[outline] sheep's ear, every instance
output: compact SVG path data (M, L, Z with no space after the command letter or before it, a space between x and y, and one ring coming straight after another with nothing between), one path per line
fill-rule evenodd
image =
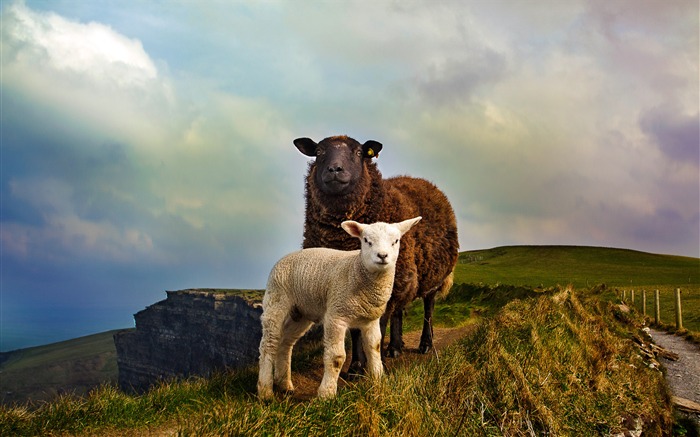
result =
M309 138L299 138L294 140L294 144L300 152L307 156L316 157L317 153L317 148L318 146L316 142Z
M341 227L349 234L354 237L359 238L361 237L363 229L364 229L365 225L354 221L345 221L341 223Z
M373 140L368 140L362 145L363 151L363 156L366 158L378 158L379 154L383 147L381 143Z
M423 218L419 216L414 218L403 221L395 224L395 225L400 231L402 236Z

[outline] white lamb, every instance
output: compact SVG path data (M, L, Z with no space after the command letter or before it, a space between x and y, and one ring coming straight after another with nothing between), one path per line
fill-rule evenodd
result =
M322 322L324 327L324 374L317 396L324 398L336 396L338 376L346 357L344 341L347 328L360 328L364 348L368 356L368 374L376 379L382 376L380 318L392 293L400 237L422 218L418 217L393 224L379 223L368 225L346 220L341 225L344 230L361 241L361 250L343 251L325 248L308 248L285 256L272 268L263 300L262 328L263 332L260 348L259 377L257 385L258 395L262 400L273 396L273 367L274 381L283 391L293 391L291 376L291 358L293 345L314 323Z

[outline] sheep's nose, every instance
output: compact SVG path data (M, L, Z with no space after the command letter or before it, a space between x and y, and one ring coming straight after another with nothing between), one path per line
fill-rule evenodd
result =
M377 255L380 260L384 261L388 258L388 254L384 253L378 253Z
M328 171L331 173L339 173L344 171L344 169L342 166L338 165L332 165L328 167Z

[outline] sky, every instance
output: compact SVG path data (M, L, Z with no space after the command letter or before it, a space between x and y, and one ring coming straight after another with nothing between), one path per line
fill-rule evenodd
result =
M618 247L665 254L700 257L699 8L697 0L445 1L163 1L108 0L0 1L0 85L0 350L6 351L133 325L133 314L166 297L164 291L197 287L262 288L276 259L301 247L304 211L303 185L308 159L293 147L294 138L346 134L362 142L372 139L385 145L377 164L385 177L405 174L431 180L447 194L457 214L461 251L522 244L562 244Z

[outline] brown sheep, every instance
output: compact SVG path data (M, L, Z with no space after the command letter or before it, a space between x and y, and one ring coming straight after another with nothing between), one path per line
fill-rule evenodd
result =
M402 318L404 307L420 296L424 302L424 322L419 349L420 353L427 353L432 347L432 315L436 294L447 294L452 284L453 272L458 256L458 241L456 219L450 203L444 194L427 180L402 176L384 180L372 159L377 157L383 145L371 140L362 144L346 136L334 136L317 143L308 138L295 139L294 143L299 151L316 159L309 163L305 189L306 207L303 248L326 247L344 250L359 250L359 241L349 236L340 226L341 222L351 220L367 223L381 221L391 223L402 221L412 217L422 216L423 220L403 238L392 295L381 321L382 338L386 330L387 320L391 319L390 339L385 356L398 357L403 349L402 330ZM363 372L365 359L357 331L353 331L351 374Z

